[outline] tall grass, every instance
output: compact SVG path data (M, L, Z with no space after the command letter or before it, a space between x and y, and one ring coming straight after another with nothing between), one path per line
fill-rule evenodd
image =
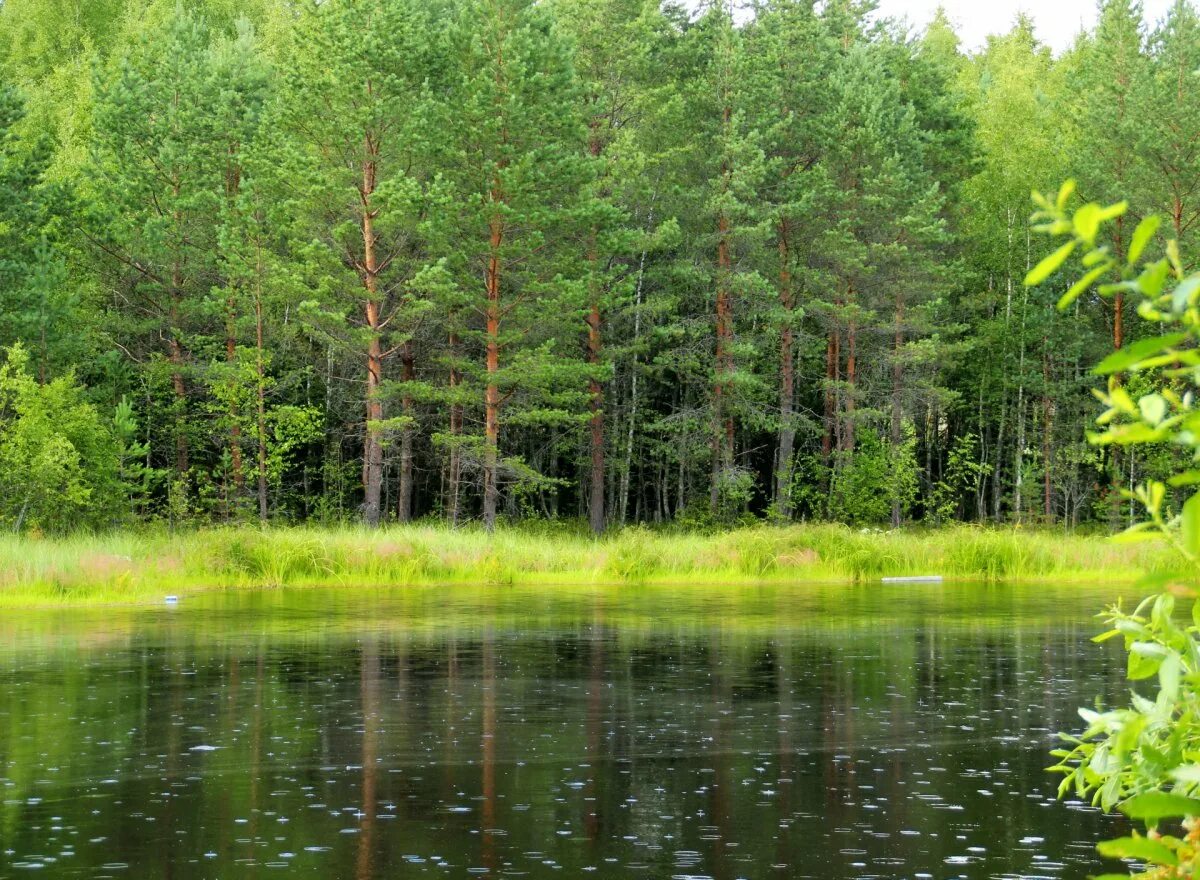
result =
M1170 556L1155 545L1116 545L1102 538L1051 531L958 527L939 530L860 531L834 525L746 528L719 534L672 533L633 528L597 540L570 530L507 529L490 536L480 530L418 525L372 531L355 528L223 528L180 533L144 532L52 539L0 538L0 605L134 602L203 589L333 585L381 586L465 582L488 584L655 583L742 583L759 581L864 582L886 576L931 575L973 580L1132 581L1144 572L1164 568Z

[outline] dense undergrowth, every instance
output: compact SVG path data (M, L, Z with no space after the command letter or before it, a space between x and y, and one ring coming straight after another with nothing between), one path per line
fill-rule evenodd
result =
M481 530L416 525L372 530L355 528L217 529L187 532L136 532L56 538L0 538L0 605L129 602L206 589L328 585L377 586L471 582L487 584L656 583L742 583L758 581L866 581L886 576L931 575L973 580L1124 581L1160 568L1170 559L1156 544L1117 545L1100 536L1072 535L1060 531L958 527L939 530L861 531L833 524L745 528L717 534L661 532L633 528L598 540L567 530L507 529L490 536Z

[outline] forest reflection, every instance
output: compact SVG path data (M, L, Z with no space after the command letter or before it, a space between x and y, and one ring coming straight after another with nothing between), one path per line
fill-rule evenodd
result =
M1112 595L1090 590L949 585L907 593L874 587L603 591L437 590L213 595L175 610L28 613L0 622L0 868L42 865L57 875L194 877L296 874L362 880L411 874L567 876L852 877L912 875L1082 877L1099 870L1092 848L1110 822L1085 806L1054 801L1055 779L1044 773L1053 730L1077 726L1075 710L1098 692L1123 692L1120 655L1088 641L1096 629L1089 613Z

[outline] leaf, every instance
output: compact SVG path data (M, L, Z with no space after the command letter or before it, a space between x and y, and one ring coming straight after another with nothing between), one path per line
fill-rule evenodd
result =
M1177 277L1182 277L1183 267L1178 241L1175 238L1168 241L1166 248L1167 257L1170 267L1175 273Z
M1182 669L1182 663L1177 655L1171 655L1163 662L1158 671L1161 692L1168 703L1173 703L1178 699L1180 678Z
M1158 672L1161 665L1169 654L1168 650L1162 646L1152 642L1134 642L1130 647L1127 662L1127 678L1132 681L1142 680L1152 677Z
M1101 842L1097 847L1098 852L1106 858L1125 859L1135 859L1159 865L1177 865L1178 860L1174 852L1161 843L1141 837L1127 837Z
M1138 641L1133 643L1130 647L1131 652L1144 656L1157 658L1161 660L1169 655L1169 649L1162 645L1155 642L1145 641Z
M1036 286L1044 281L1060 267L1077 247L1077 242L1073 241L1067 243L1045 258L1027 274L1024 284L1030 287Z
M1134 750L1139 738L1149 722L1149 717L1144 715L1137 715L1125 723L1116 740L1114 751L1119 759Z
M1122 201L1098 210L1097 218L1100 223L1123 216L1128 210L1129 205L1127 201Z
M1177 488L1200 484L1200 470L1192 469L1172 476L1167 481L1170 486Z
M1073 179L1068 179L1062 185L1057 195L1056 204L1057 211L1064 211L1068 202L1076 189L1076 181Z
M1114 443L1120 445L1135 445L1161 442L1167 438L1169 432L1163 429L1157 429L1145 424L1117 425L1104 436L1104 443Z
M1112 268L1112 262L1106 262L1093 269L1081 278L1059 299L1057 306L1059 310L1065 310L1101 277Z
M1200 815L1200 800L1168 792L1152 791L1134 796L1119 806L1120 811L1130 818L1145 821L1152 824L1166 818L1175 818Z
M1188 783L1200 783L1200 764L1189 764L1177 767L1170 771L1171 777L1178 781Z
M1161 659L1150 658L1130 652L1127 659L1127 679L1131 681L1141 681L1152 677L1156 674L1161 663Z
M1082 206L1075 213L1073 219L1074 228L1078 237L1090 245L1095 239L1101 225L1101 210L1098 204L1090 203Z
M1193 275L1181 282L1172 293L1172 306L1176 313L1180 313L1194 304L1196 296L1200 293L1200 275Z
M1200 556L1200 492L1194 492L1184 505L1181 518L1180 537L1184 545L1193 555Z
M1151 337L1137 341L1111 354L1095 367L1093 372L1098 375L1108 375L1124 371L1132 367L1151 356L1178 345L1187 340L1187 333L1173 333L1155 337Z
M1147 507L1150 512L1156 512L1161 510L1166 494L1166 485L1158 481L1147 481L1146 485L1148 498Z
M1119 385L1115 385L1110 379L1110 396L1114 407L1130 415L1136 415L1138 411L1131 397L1125 389Z
M1137 403L1143 420L1154 426L1158 426L1166 416L1168 409L1167 400L1160 394L1155 393L1142 396Z
M1132 267L1141 257L1146 247L1161 225L1161 218L1155 215L1145 218L1140 222L1132 237L1127 256L1127 265Z
M1154 299L1160 295L1171 273L1171 268L1166 260L1160 260L1147 266L1139 276L1136 283L1144 295Z

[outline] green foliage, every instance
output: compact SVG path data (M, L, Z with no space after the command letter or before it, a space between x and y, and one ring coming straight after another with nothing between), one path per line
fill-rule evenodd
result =
M983 482L992 473L992 467L978 460L979 437L969 432L956 440L948 455L944 477L935 484L930 494L928 515L936 522L952 521L958 517L968 495L977 495Z
M1176 595L1195 599L1200 563L1200 495L1195 465L1200 459L1200 416L1192 407L1200 382L1200 358L1194 345L1200 340L1200 275L1185 274L1177 240L1167 242L1166 257L1141 262L1160 224L1153 218L1144 219L1134 232L1127 255L1121 260L1097 240L1105 224L1126 215L1125 202L1104 208L1092 202L1069 211L1074 184L1068 182L1054 199L1034 194L1039 210L1033 217L1043 231L1069 240L1031 272L1026 283L1039 285L1062 266L1070 254L1079 252L1085 273L1059 302L1064 309L1111 273L1117 278L1097 287L1102 296L1127 293L1137 297L1137 312L1149 325L1150 334L1105 358L1093 371L1108 378L1108 391L1096 395L1106 407L1091 442L1134 449L1166 445L1186 453L1186 468L1166 481L1147 480L1129 493L1146 512L1147 519L1124 532L1120 541L1163 540L1172 546L1181 564L1146 581L1166 590L1143 601L1131 614L1117 605L1103 615L1110 628L1097 641L1122 637L1127 655L1127 678L1157 684L1153 699L1135 690L1129 708L1079 711L1088 727L1079 735L1061 735L1067 746L1054 752L1060 761L1053 769L1065 775L1059 791L1088 797L1107 810L1117 807L1132 819L1144 821L1150 834L1102 843L1101 854L1147 862L1146 877L1192 876L1200 850L1200 696L1200 602L1192 602L1192 620L1186 625L1175 617ZM1181 839L1159 832L1163 820L1182 821L1187 835ZM1185 497L1177 508L1171 501L1172 487Z
M862 524L882 524L892 516L893 505L897 505L903 514L907 513L916 497L918 486L918 469L915 457L915 434L911 426L905 426L905 440L898 446L886 442L875 432L869 429L859 429L853 455L844 455L845 463L834 471L829 510L832 517L843 522Z
M1117 489L1169 476L1183 453L1160 429L1181 411L1158 387L1121 386L1150 428L1123 414L1098 452L1080 442L1092 406L1088 363L1126 374L1134 357L1172 356L1188 348L1169 339L1113 356L1142 335L1132 322L1135 291L1122 287L1106 311L1084 307L1128 260L1138 264L1156 231L1135 221L1158 212L1186 253L1200 226L1200 104L1189 84L1200 61L1194 3L1180 2L1151 30L1126 0L1106 2L1097 27L1056 58L1025 19L968 53L943 14L918 35L856 3L715 0L698 6L649 0L246 0L88 0L7 0L0 5L0 348L21 341L39 384L73 373L106 421L125 399L139 426L125 434L123 507L139 519L187 523L317 520L588 518L592 526L674 522L709 530L752 521L837 518L849 522L1123 522L1134 508ZM1022 222L1028 193L1074 173L1086 203L1126 192L1129 212L1112 223L1088 203L1066 219L1078 235L1040 265ZM1083 255L1080 284L1058 285L1051 271ZM1163 521L1178 515L1181 488L1168 487Z
M18 344L6 351L6 360L0 368L0 524L13 531L61 532L71 528L109 526L121 515L113 501L124 493L121 446L114 429L84 397L82 388L69 375L40 386L28 372L29 356Z

